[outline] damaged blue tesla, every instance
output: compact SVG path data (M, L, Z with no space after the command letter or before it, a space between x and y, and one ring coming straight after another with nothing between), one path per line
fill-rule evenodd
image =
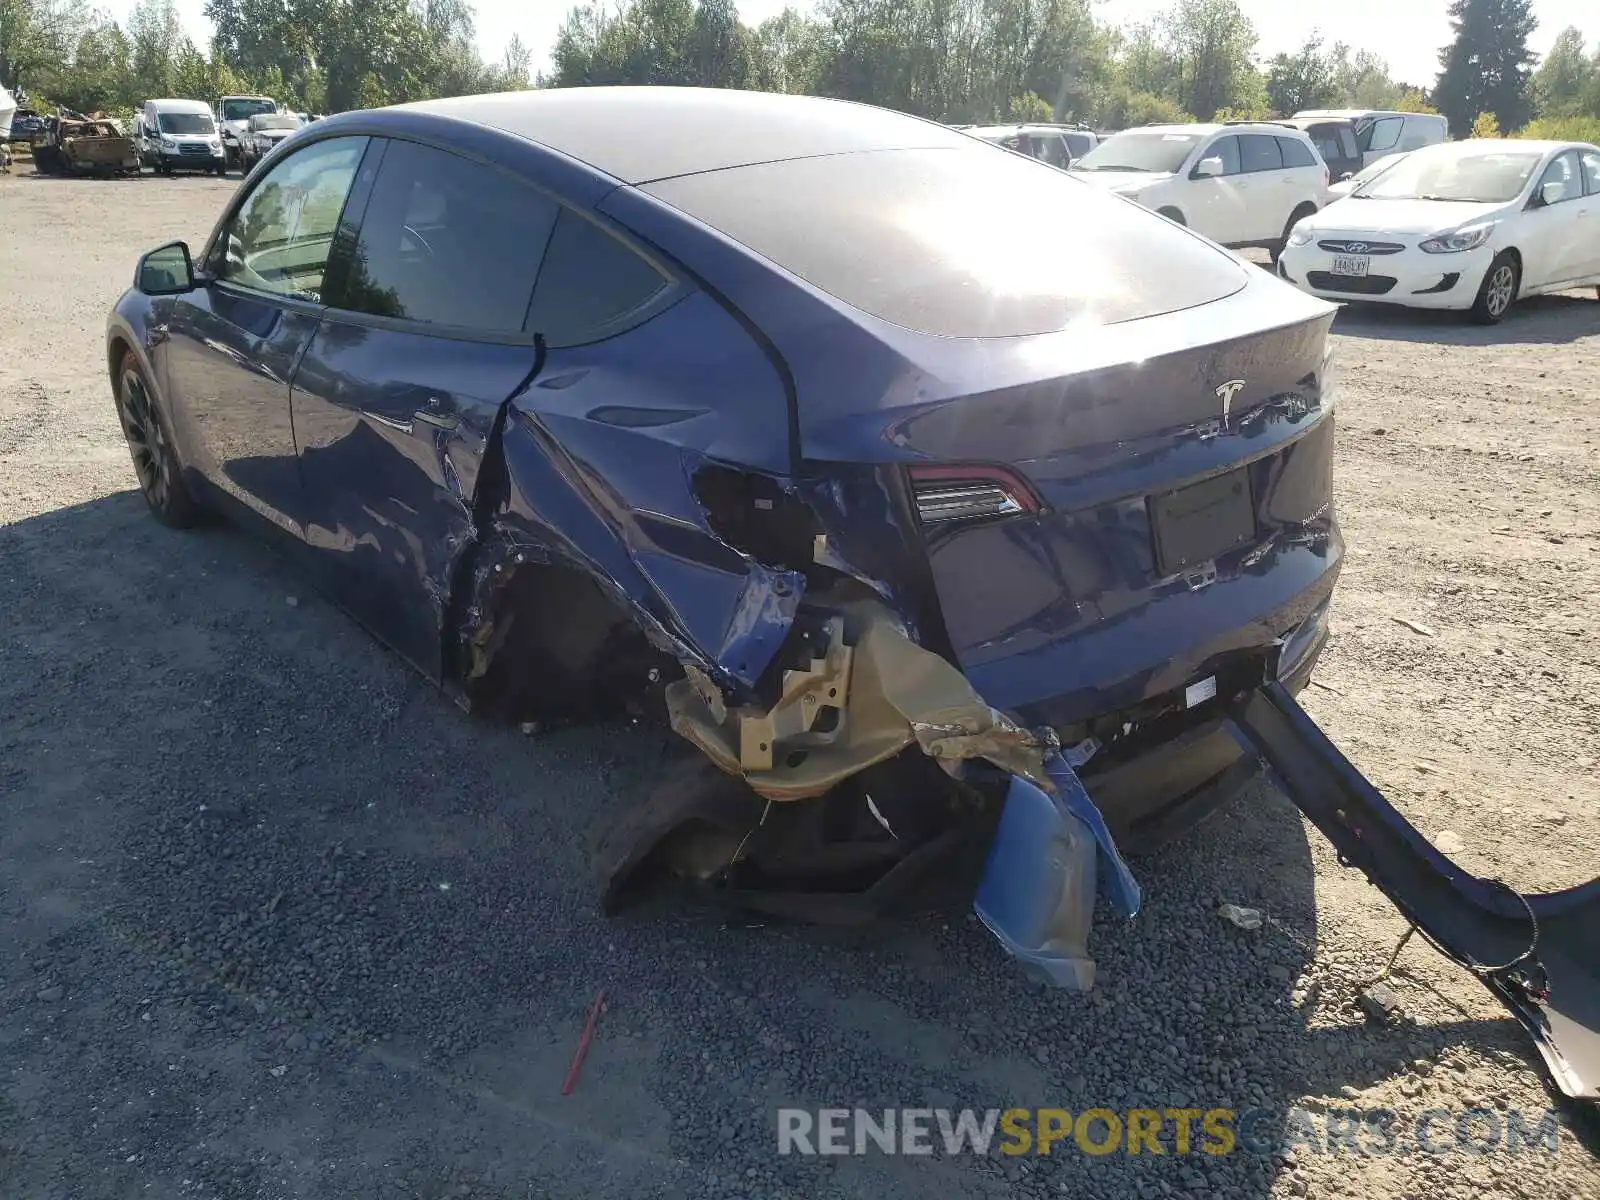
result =
M177 242L150 252L109 323L109 371L141 487L158 519L180 527L209 507L243 514L291 544L321 587L394 649L472 709L540 723L629 712L666 721L695 749L642 807L607 821L601 850L609 904L663 869L784 912L877 910L954 847L984 842L1011 779L1054 793L1050 763L1073 767L1115 838L1129 844L1167 832L1225 796L1256 763L1226 728L1222 700L1274 678L1301 688L1321 651L1342 545L1329 498L1333 421L1327 338L1333 310L1173 223L947 127L869 107L814 98L689 89L600 88L461 98L334 116L286 141L248 177L197 254Z
M1347 761L1293 701L1320 656L1343 546L1330 504L1333 403L1327 336L1334 311L1175 224L1032 160L925 121L841 101L723 91L605 88L462 98L331 117L284 140L251 172L197 256L181 241L147 253L108 323L108 371L140 487L155 517L176 528L223 509L289 545L322 589L469 709L525 723L633 716L671 728L682 752L647 795L594 815L607 909L665 878L748 908L846 922L896 907L926 882L967 879L977 912L1014 955L1060 985L1089 987L1088 924L1098 876L1112 905L1131 915L1141 896L1117 849L1180 829L1265 761L1313 824L1441 949L1474 972L1528 1030L1567 1096L1600 1098L1600 884L1526 897L1444 859Z

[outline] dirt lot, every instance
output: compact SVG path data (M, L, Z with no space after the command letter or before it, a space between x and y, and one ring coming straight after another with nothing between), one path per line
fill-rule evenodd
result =
M1417 941L1401 956L1397 985L1409 1018L1394 1030L1366 1026L1353 1001L1402 933L1401 920L1271 788L1258 784L1184 842L1135 862L1148 902L1138 921L1096 928L1101 984L1088 999L1031 988L966 913L852 934L729 924L705 912L661 905L614 923L596 916L583 843L596 807L644 785L660 744L621 727L530 738L464 717L329 605L270 551L224 526L179 536L146 517L113 416L103 362L102 322L141 250L174 235L200 242L234 180L58 181L0 176L0 290L9 307L0 344L0 967L0 1194L7 1197L878 1196L1600 1196L1600 1169L1563 1115L1557 1152L1473 1154L1454 1148L1451 1120L1433 1128L1441 1154L1405 1153L1412 1121L1426 1109L1538 1112L1550 1103L1523 1038L1477 984ZM1311 711L1369 775L1471 868L1537 890L1586 880L1600 865L1600 382L1600 302L1576 295L1529 303L1493 332L1438 318L1343 313L1337 327L1344 377L1336 487L1351 553ZM781 1106L1207 1107L1396 1110L1401 1135L1395 1154L1318 1153L1308 1139L1290 1155L1087 1156L1066 1142L1049 1157L779 1158L775 1110ZM558 1091L591 998L602 985L611 998L582 1080L566 1099ZM1269 924L1245 934L1213 915L1218 899L1262 906Z

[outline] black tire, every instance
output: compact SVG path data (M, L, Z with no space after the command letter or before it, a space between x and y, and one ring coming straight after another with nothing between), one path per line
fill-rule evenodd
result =
M1158 214L1182 226L1186 226L1186 221L1182 212L1176 208L1168 207L1164 207L1158 210Z
M182 529L194 525L200 517L200 510L187 487L169 427L151 388L134 356L130 352L123 357L117 380L115 402L120 423L129 446L140 490L156 519L171 528Z
M1516 299L1520 285L1520 263L1516 256L1508 252L1501 252L1491 263L1486 271L1469 315L1473 322L1482 325L1494 325L1502 320Z
M1268 248L1271 261L1276 263L1287 243L1294 226L1301 220L1316 213L1317 210L1315 204L1305 203L1295 209L1291 214L1284 228L1282 239Z

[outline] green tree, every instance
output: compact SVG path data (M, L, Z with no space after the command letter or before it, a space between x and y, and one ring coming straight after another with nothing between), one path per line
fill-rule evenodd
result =
M1448 120L1452 135L1459 137L1469 132L1478 113L1493 113L1501 129L1518 129L1533 115L1528 92L1534 54L1528 49L1527 40L1537 26L1530 0L1452 0L1449 10L1454 32L1453 42L1440 53L1441 71L1433 92L1433 101Z
M1206 120L1223 107L1253 107L1258 98L1264 100L1261 81L1252 63L1257 40L1254 28L1235 0L1178 0L1165 19L1170 50L1178 73L1175 99L1187 110Z
M0 84L13 91L24 89L36 90L47 74L60 71L70 62L83 36L92 26L90 9L71 0L0 0Z
M1582 32L1575 27L1568 27L1559 34L1552 48L1532 77L1531 92L1534 105L1541 118L1553 118L1583 115L1597 98L1596 90L1600 85L1600 48L1592 60L1586 53Z
M1324 51L1321 36L1314 31L1294 54L1281 53L1273 57L1266 72L1265 85L1267 105L1284 118L1300 110L1328 107L1338 99L1334 57Z
M1051 104L1032 91L1012 97L1007 107L1006 117L1010 121L1021 123L1053 121L1055 115Z
M1474 138L1497 138L1501 137L1501 131L1494 113L1482 112L1477 115L1471 127L1469 137Z
M755 32L753 55L756 86L763 90L791 93L809 93L817 88L828 49L822 24L790 7L762 22Z

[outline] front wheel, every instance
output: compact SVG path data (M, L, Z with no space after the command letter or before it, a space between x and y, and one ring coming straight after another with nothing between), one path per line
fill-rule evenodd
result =
M185 528L194 524L199 517L199 508L188 490L169 429L142 371L130 352L125 359L119 377L115 400L119 418L133 461L140 490L156 519L173 528Z
M1484 325L1497 324L1502 320L1516 298L1520 282L1520 267L1514 255L1503 252L1494 259L1486 272L1470 312L1470 318L1476 323Z

